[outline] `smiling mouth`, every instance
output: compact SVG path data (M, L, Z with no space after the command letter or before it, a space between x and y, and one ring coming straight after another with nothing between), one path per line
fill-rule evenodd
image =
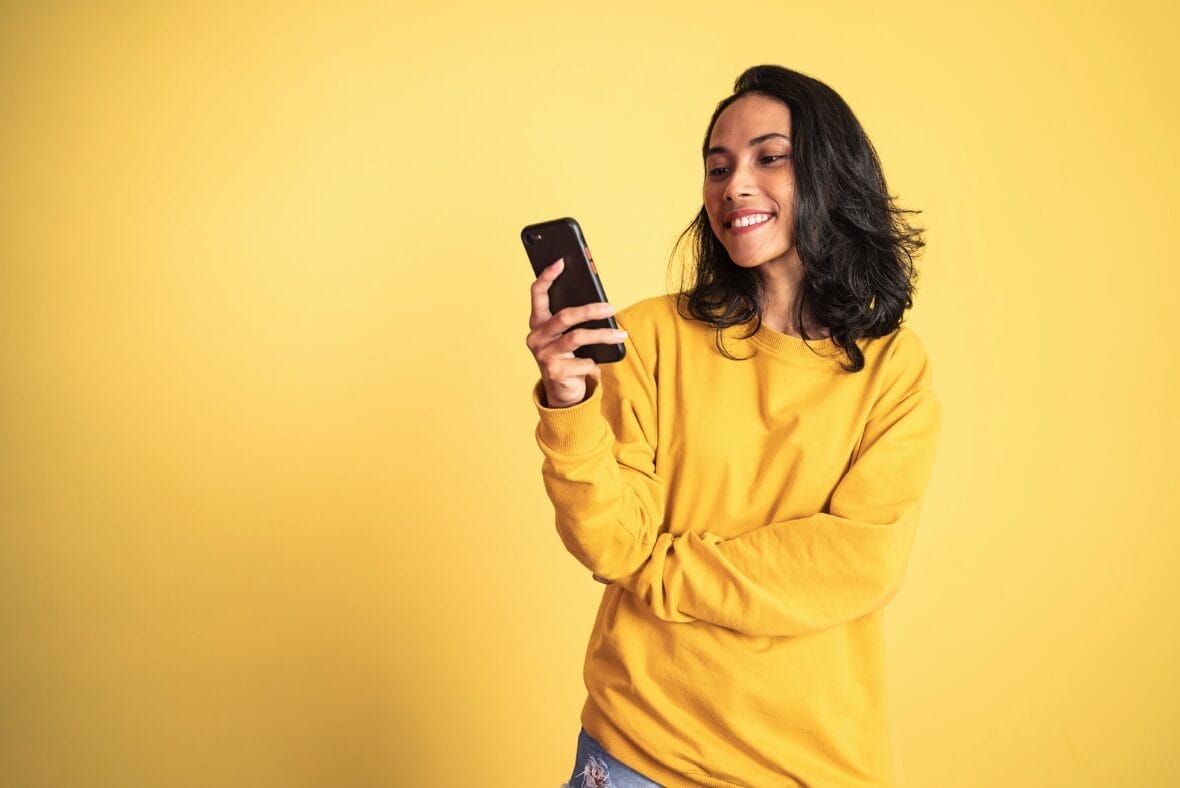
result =
M766 222L773 218L773 214L769 213L754 213L737 218L724 224L727 229L738 229L755 226Z

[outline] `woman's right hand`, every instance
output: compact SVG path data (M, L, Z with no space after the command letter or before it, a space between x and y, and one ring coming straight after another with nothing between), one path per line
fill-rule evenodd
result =
M530 331L525 341L537 361L548 407L557 408L569 407L583 401L591 389L587 379L599 380L601 371L597 363L592 360L576 357L573 352L581 346L597 344L619 344L627 337L625 330L570 328L590 320L605 318L614 314L614 307L606 303L595 303L562 309L555 315L550 313L549 289L564 267L564 261L559 259L544 270L531 286L531 300Z

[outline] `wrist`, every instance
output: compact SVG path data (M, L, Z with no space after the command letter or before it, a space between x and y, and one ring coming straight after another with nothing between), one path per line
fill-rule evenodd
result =
M560 396L560 392L555 393L551 391L547 383L543 381L540 390L540 404L544 407L552 409L564 409L579 405L590 399L594 392L596 381L588 377L582 396L564 399Z

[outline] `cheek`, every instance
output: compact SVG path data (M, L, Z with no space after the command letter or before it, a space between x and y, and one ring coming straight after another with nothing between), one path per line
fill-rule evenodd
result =
M721 227L716 213L706 203L706 212L708 216L709 224L715 236L721 237Z
M703 204L708 215L711 224L716 228L716 218L720 209L721 200L719 191L707 183L702 192Z

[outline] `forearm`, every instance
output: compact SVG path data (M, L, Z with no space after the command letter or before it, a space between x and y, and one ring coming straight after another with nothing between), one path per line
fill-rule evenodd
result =
M866 428L866 443L832 495L826 510L807 517L771 523L727 540L709 533L661 534L654 544L650 559L635 573L619 582L645 601L656 615L668 621L702 620L752 635L796 635L849 622L880 608L894 596L902 581L934 457L940 421L939 403L928 390L922 390L904 398L886 415Z
M659 535L649 559L639 571L619 582L641 598L660 619L673 622L704 621L752 636L792 636L835 626L861 617L885 605L900 587L918 514L917 509L897 522L881 525L849 521L824 514L765 526L735 539L723 540L712 534Z
M574 407L555 412L540 406L542 418L537 431L537 440L545 456L542 470L545 487L555 509L557 529L566 549L594 574L606 579L622 577L635 572L651 554L651 549L662 518L662 484L654 472L641 470L645 465L642 449L629 449L625 443L616 444L615 436L600 411L601 392L597 389L586 401ZM636 453L637 468L626 464L628 452Z

